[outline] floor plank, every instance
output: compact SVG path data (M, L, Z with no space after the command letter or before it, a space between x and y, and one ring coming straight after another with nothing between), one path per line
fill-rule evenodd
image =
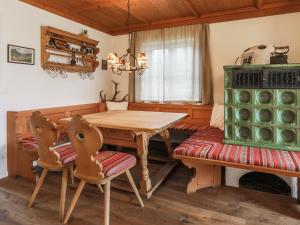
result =
M284 196L231 187L209 188L190 195L185 195L185 188L191 173L184 166L179 166L158 189L149 201L144 198L145 208L140 208L137 200L135 194L116 190L112 190L111 217L111 225L151 225L155 224L164 225L183 225L187 224L202 225L256 225L260 224L269 225L300 225L300 206L291 198ZM60 175L52 172L47 179L31 210L26 207L27 202L34 188L34 184L28 182L20 178L7 178L0 180L0 225L58 225L62 224L58 220L60 180ZM69 224L76 225L96 225L103 223L103 195L96 186L88 185L84 190L72 215ZM67 208L78 184L78 180L75 185L68 187L67 196Z

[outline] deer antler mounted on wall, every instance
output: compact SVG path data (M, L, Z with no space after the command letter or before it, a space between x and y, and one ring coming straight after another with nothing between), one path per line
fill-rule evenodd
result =
M107 101L117 102L121 102L128 101L128 94L125 95L122 99L118 100L117 101L117 97L120 93L120 91L118 91L118 87L119 83L116 82L112 80L112 81L114 84L114 94L111 100L107 100L106 97L106 95L105 90L101 90L100 93L100 99L101 103L105 103Z

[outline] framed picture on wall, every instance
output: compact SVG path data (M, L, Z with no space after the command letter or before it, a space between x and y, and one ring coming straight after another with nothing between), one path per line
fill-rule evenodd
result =
M7 52L8 50L7 55L8 59L7 59L9 63L16 63L21 64L34 65L35 63L35 50L32 48L28 48L9 44L8 47Z

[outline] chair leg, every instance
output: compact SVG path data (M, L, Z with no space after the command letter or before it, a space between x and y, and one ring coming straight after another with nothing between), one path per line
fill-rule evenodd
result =
M29 208L32 207L33 204L44 182L48 172L48 169L44 169L41 176L38 181L38 183L37 183L34 191L29 201L28 206Z
M102 187L101 184L97 184L98 187L102 194L104 192Z
M109 225L110 217L109 219L110 215L110 181L108 181L108 182L104 184L104 225Z
M71 184L74 185L74 166L72 165L69 169L71 181Z
M144 208L144 204L142 199L140 195L133 179L129 170L128 171L127 169L126 174L131 185L133 190L134 190L134 192L142 208L143 206Z
M66 194L68 179L68 168L64 168L63 171L62 181L61 190L60 205L59 216L59 220L62 221L64 217L65 205Z
M63 222L65 224L67 223L70 216L77 202L84 187L86 183L84 180L81 180L79 185L70 204L70 205L66 213L66 215Z

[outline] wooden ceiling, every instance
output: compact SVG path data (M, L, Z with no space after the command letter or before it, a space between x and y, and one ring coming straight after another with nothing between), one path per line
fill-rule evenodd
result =
M205 22L212 23L265 16L295 12L300 11L300 0L130 0L131 10L130 25L126 27L127 15L127 0L19 0L24 2L43 9L80 23L104 32L114 35L124 34L133 31L156 29L165 27L178 26Z

